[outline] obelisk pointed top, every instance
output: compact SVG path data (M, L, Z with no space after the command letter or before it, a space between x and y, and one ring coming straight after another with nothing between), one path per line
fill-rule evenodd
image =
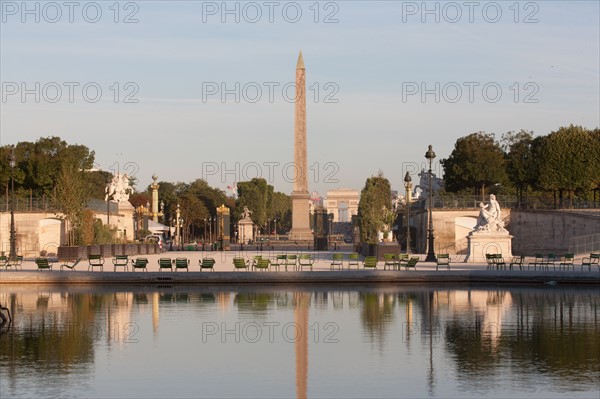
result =
M304 61L303 60L302 51L300 51L298 58L296 69L305 69Z

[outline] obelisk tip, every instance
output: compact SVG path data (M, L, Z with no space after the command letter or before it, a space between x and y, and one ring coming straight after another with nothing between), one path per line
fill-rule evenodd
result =
M304 61L303 60L302 51L300 51L298 58L296 69L305 69Z

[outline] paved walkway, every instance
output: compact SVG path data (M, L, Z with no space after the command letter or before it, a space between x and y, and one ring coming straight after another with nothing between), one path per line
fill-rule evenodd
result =
M383 262L379 262L378 270L363 270L361 261L361 268L348 271L346 261L343 271L330 271L330 267L332 252L310 252L316 259L311 273L307 268L303 271L257 272L234 271L232 258L242 256L250 260L254 255L275 256L277 252L273 253L256 251L240 252L216 252L174 251L161 254L141 255L149 260L148 273L141 271L133 272L113 271L112 260L106 259L104 271L88 271L88 263L85 259L77 267L75 272L67 270L60 272L60 263L54 263L54 271L38 271L35 262L30 260L23 263L23 271L0 271L0 284L169 284L173 283L188 284L237 284L241 283L264 284L301 284L324 283L333 284L340 283L353 284L376 283L477 283L500 284L522 283L535 284L545 283L553 285L559 283L600 285L600 274L599 270L581 272L580 259L576 259L575 270L566 271L514 270L487 270L487 263L464 263L461 256L459 260L451 259L451 270L441 269L437 272L435 263L427 262L418 262L416 270L383 271ZM158 261L162 257L185 257L190 259L190 271L168 272L159 272ZM205 256L215 258L215 272L207 271L200 272L199 260Z

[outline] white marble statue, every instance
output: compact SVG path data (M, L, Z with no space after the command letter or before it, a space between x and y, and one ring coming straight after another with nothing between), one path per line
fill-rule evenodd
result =
M491 194L489 198L489 202L486 206L482 201L480 204L480 212L477 223L472 232L473 233L477 232L496 233L503 233L508 234L508 231L504 228L504 224L501 217L501 209L494 194Z
M244 206L240 221L241 220L244 220L248 218L250 218L251 213L253 213L246 207L248 206Z
M118 173L114 175L110 183L106 185L105 194L105 201L111 199L117 203L121 203L127 201L131 192L131 188L130 183L129 176L126 174L121 175Z
M429 186L429 175L428 171L422 170L418 175L420 178L419 184L415 186L412 195L413 200L424 199L428 198ZM432 190L434 193L440 189L444 187L444 182L442 178L437 178L435 173L432 172Z

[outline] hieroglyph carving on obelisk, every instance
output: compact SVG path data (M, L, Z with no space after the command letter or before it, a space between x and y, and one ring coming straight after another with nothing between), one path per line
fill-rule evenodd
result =
M290 238L308 240L312 239L309 220L309 202L310 196L308 191L307 160L307 140L306 117L306 71L301 51L296 65L295 104L294 143L294 161L295 171L294 186L292 196L292 228L290 234Z

